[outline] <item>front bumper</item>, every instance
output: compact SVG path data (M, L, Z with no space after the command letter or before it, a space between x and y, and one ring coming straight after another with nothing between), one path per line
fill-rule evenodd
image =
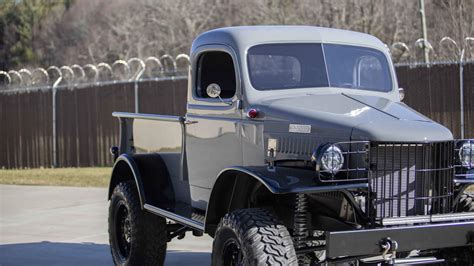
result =
M424 250L466 246L474 246L474 221L462 222L434 224L388 228L370 229L333 232L326 233L326 253L328 258L335 258L343 256L354 256L377 255L383 254L379 243L388 238L398 243L398 247L397 252L401 252L415 250Z

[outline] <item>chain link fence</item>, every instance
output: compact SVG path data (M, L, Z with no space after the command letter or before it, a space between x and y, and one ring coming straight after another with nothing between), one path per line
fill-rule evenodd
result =
M97 64L89 64L81 65L77 64L60 66L39 67L32 69L22 68L18 70L0 70L0 92L21 92L39 89L51 89L53 85L74 88L114 82L128 82L138 80L147 80L186 75L190 60L188 54L179 54L175 56L165 54L159 57L152 56L145 58L131 58L127 60L117 60L111 63L102 62ZM462 65L473 61L473 47L474 37L466 37L461 44L446 35L434 44L421 38L412 43L396 42L387 46L396 66L423 66L428 67L432 64L457 64ZM432 62L422 62L424 48L427 50Z
M174 57L167 55L142 59L117 60L111 64L105 63L42 68L0 71L0 115L0 168L47 167L77 167L110 165L112 161L107 148L118 143L118 121L110 115L114 111L152 113L172 115L184 115L186 110L188 58L184 53ZM413 49L421 49L419 40L411 47L406 44L398 43L390 46L400 86L405 88L407 96L405 102L410 106L429 117L451 129L455 137L474 138L474 63L470 58L470 39L466 39L462 47L458 47L458 56L440 61L433 61L429 63L420 63ZM436 48L448 47L457 51L456 44L444 37ZM431 48L431 54L435 55L435 48Z
M186 75L189 64L189 56L185 54L180 54L174 57L170 55L166 54L158 58L152 56L144 59L136 58L131 58L127 60L117 60L110 64L103 62L96 64L88 64L82 65L74 64L70 66L50 66L46 68L41 67L32 69L23 68L19 70L0 71L0 81L3 81L0 86L0 92L6 92L13 93L49 89L53 87L67 87L71 89L102 84L166 78Z

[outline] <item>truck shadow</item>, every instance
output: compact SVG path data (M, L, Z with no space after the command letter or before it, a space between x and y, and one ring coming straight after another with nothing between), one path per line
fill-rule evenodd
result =
M105 244L85 243L71 243L49 242L45 241L43 242L11 244L6 244L0 245L0 265L4 266L13 265L17 265L21 266L28 265L104 265L113 265L112 259L110 253L109 245ZM177 250L168 250L165 265L174 265L178 264L185 265L210 265L211 254L207 252L193 252Z

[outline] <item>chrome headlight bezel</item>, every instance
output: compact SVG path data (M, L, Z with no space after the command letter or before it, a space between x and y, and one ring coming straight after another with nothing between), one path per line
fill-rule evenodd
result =
M313 153L311 160L315 163L316 171L325 172L334 175L336 174L343 168L345 159L342 150L338 145L334 144L327 144Z
M465 167L469 169L474 167L474 142L470 141L465 141L459 146L459 150L457 155L460 163L462 167Z

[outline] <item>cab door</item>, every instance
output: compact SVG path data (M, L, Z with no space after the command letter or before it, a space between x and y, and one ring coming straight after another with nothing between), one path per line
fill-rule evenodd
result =
M193 208L205 209L213 185L219 173L228 166L242 165L241 125L242 115L240 108L241 91L239 81L239 73L235 53L227 46L212 45L199 48L193 56L194 64L191 69L191 79L188 97L187 113L185 122L186 126L186 149L189 181ZM210 85L214 88L218 87L220 91L219 97L211 98L206 91Z

